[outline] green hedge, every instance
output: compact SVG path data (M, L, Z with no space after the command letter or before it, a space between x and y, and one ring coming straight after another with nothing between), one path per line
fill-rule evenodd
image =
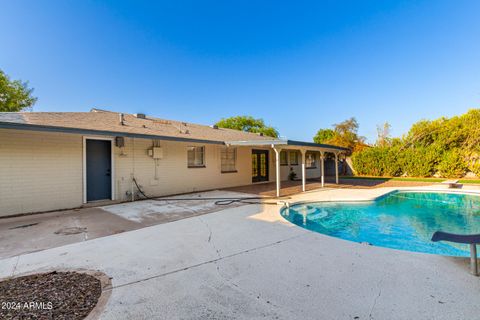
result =
M398 148L386 147L377 147L373 148L368 148L360 152L354 153L352 157L353 165L356 172L361 175L382 176L400 176L403 172L401 162L399 159L399 152Z
M361 175L394 177L399 176L422 177L430 177L434 175L447 178L452 177L463 177L469 170L480 177L480 109L474 109L461 116L450 118L442 118L432 121L421 121L413 125L407 135L400 139L393 139L389 146L373 146L352 154L353 166L357 174Z

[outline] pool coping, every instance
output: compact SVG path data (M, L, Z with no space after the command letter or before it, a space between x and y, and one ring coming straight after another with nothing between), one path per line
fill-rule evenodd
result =
M410 187L403 188L396 188L392 190L384 190L385 192L379 195L363 199L357 199L323 200L312 200L288 201L284 201L282 206L280 210L291 207L292 206L311 203L319 203L323 202L327 203L332 202L351 203L358 202L371 202L379 200L391 194L399 192L411 192L424 193L428 192L449 193L472 195L480 196L480 190L468 190L442 189L427 187L429 188L422 187L418 187L417 189Z

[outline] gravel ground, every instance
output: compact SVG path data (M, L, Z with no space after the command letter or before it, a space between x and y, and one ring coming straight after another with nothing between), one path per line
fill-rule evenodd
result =
M95 306L102 292L101 284L100 280L88 274L75 272L58 272L54 272L24 276L10 279L0 282L0 319L65 319L72 320L85 318Z

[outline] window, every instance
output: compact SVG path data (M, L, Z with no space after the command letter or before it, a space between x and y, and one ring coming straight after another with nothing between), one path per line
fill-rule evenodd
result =
M287 151L281 151L280 154L280 165L284 166L288 165Z
M298 153L295 151L290 151L289 154L290 165L298 165Z
M315 154L311 152L307 152L306 155L306 168L316 168L316 158Z
M224 173L233 172L237 172L236 167L236 148L232 148L226 147L221 150L221 172Z
M188 167L191 168L201 167L205 167L204 155L205 147L203 146L199 147L195 146L196 147L191 146L193 147L188 147Z

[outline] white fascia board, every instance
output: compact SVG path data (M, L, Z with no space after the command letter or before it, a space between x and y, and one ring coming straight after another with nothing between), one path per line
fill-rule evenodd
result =
M283 145L287 145L287 140L247 140L243 141L224 141L227 146L231 145L232 146L262 146Z

